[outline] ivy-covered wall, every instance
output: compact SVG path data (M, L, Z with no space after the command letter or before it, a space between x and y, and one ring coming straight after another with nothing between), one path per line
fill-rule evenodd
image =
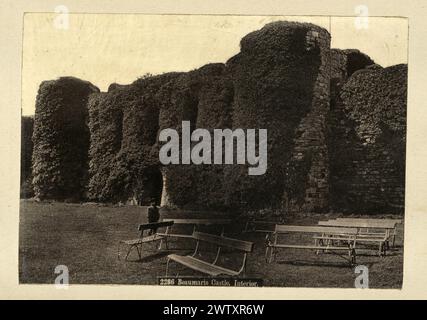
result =
M36 197L42 199L81 199L86 197L86 188L88 181L88 155L90 136L87 124L88 112L87 104L89 96L93 93L100 92L98 88L86 81L71 77L62 77L57 80L45 81L40 85L36 101L36 108L34 121L33 142L34 146L32 158L32 168L34 191Z
M385 68L377 67L369 67L355 72L342 87L337 89L337 96L330 117L331 129L332 133L330 143L331 162L330 169L331 175L330 184L333 209L340 212L387 213L403 213L404 208L405 178L406 121L407 71L407 65L403 64Z
M32 138L34 123L34 118L29 116L23 116L21 119L21 153L20 176L20 198L28 198L33 197L34 193L32 181L32 163L33 145Z
M42 83L37 97L34 127L33 181L36 196L43 199L87 199L103 202L116 202L134 199L146 205L153 199L160 203L161 193L173 205L185 208L229 209L235 211L248 209L275 208L287 211L322 212L334 210L353 212L360 210L371 213L402 207L404 202L404 184L406 113L406 64L382 69L361 51L330 49L330 34L324 29L312 24L289 22L273 22L241 39L241 51L225 63L208 64L196 70L145 76L128 85L111 84L107 92L101 92L88 82L68 77ZM263 176L249 176L247 165L162 165L159 161L159 134L162 129L171 128L181 132L181 121L191 121L191 129L268 129L268 150L267 171Z
M248 176L246 165L239 169L227 168L232 193L230 203L237 205L240 201L252 208L281 207L287 190L295 183L295 179L300 179L305 184L309 173L302 170L292 173L288 170L294 149L300 144L296 140L298 135L297 128L314 107L316 81L322 72L322 56L329 47L329 35L326 30L311 24L279 22L267 25L263 28L244 37L241 42L241 53L229 60L228 65L231 70L234 87L233 128L265 128L268 132L268 168L266 174L259 176ZM296 191L288 196L293 198L304 197L304 190Z

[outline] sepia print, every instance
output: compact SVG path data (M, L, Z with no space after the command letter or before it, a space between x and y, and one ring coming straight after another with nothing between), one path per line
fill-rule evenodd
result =
M20 225L19 230L19 283L94 284L124 284L178 286L401 288L403 280L407 87L407 20L403 18L304 16L212 16L182 15L27 13L24 20L22 85Z

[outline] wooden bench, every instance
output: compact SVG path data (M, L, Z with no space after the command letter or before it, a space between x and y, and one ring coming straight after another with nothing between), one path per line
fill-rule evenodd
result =
M167 227L165 233L158 233L158 235L164 237L165 239L169 237L179 238L184 239L193 239L193 233L197 231L200 226L213 226L217 225L222 226L220 235L224 235L225 226L231 223L233 221L230 219L163 219L163 222L168 222L173 221L175 226L182 225L193 225L192 233L177 233L172 231L172 225ZM161 241L160 246L161 248L163 241Z
M211 276L225 275L234 277L244 273L246 268L247 255L253 251L254 244L251 242L215 235L199 232L193 232L192 237L197 241L195 249L192 255L180 256L182 255L172 254L168 255L166 270L166 275L167 277L170 261L174 261L191 269ZM242 263L239 269L235 270L219 265L220 256L222 252L222 248L227 248L232 250L232 252L243 253ZM212 244L217 246L216 255L213 261L209 262L196 257L197 255L201 256L203 252L200 248L201 242Z
M392 219L384 218L386 219L374 218L337 218L334 220L349 221L356 221L370 222L377 223L388 222L392 222L396 224L398 224L402 223L402 219Z
M135 239L127 240L123 240L119 241L118 246L118 259L120 259L120 249L122 244L128 247L128 250L125 257L126 261L132 249L136 249L140 260L141 259L142 249L142 245L148 243L153 243L159 241L167 240L162 236L158 233L156 233L144 236L144 231L153 231L163 227L169 228L173 225L174 221L161 221L163 222L151 223L143 224L139 225L140 237ZM161 248L159 245L159 249ZM167 248L167 241L166 246Z
M270 263L276 259L277 249L286 249L286 248L314 250L317 255L320 251L325 252L345 251L348 253L350 265L356 264L356 252L355 250L356 238L358 230L355 228L339 228L333 227L311 226L280 225L276 225L273 233L266 236L266 246L265 257L266 261ZM294 244L282 242L283 237L279 237L285 234L307 234L315 237L315 243L312 242L313 237L309 237L310 242ZM344 245L334 245L333 241L338 239L340 243L347 243Z
M318 225L327 226L357 228L358 230L357 242L362 243L378 243L379 246L378 251L379 256L387 255L386 254L390 246L389 243L394 233L395 228L397 223L396 221L385 220L370 221L370 219L354 220L353 221L347 220L337 220L320 221Z
M392 231L395 227L395 223L393 222L382 221L378 222L364 221L356 221L334 220L329 220L327 221L319 221L319 225L323 226L327 226L347 228L355 228L358 230L357 239L357 243L378 243L378 255L382 256L386 255L387 249L389 248L389 244L390 236ZM373 229L380 230L375 232L370 231Z
M396 246L395 245L395 240L397 233L397 225L402 223L403 219L393 219L365 218L338 218L334 220L340 221L359 222L361 222L360 221L364 223L390 223L395 226L394 227L390 235L392 238L392 247ZM369 228L367 228L365 233L370 233Z

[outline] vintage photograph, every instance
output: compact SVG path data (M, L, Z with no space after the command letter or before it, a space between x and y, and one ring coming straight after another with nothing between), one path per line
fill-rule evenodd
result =
M19 229L19 284L125 284L171 286L370 288L401 289L403 282L408 44L408 19L396 17L273 16L106 14L69 13L64 5L53 13L25 13L23 30L20 206Z

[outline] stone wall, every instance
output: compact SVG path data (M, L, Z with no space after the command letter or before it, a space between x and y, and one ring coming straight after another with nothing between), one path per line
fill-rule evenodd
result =
M330 36L327 32L309 31L306 37L306 50L314 50L319 47L320 61L319 70L312 91L313 91L310 111L301 121L296 130L296 136L291 158L287 165L287 187L284 201L288 204L288 210L295 211L327 211L329 208L329 189L328 185L329 179L329 159L326 141L327 127L327 116L329 111L330 93L330 66L331 62L330 45Z
M230 191L229 202L234 206L238 206L241 202L251 208L281 208L285 191L292 182L292 177L286 174L288 163L291 158L297 136L297 128L301 122L312 110L314 97L314 88L322 71L322 57L329 45L329 34L322 28L309 24L279 22L267 25L263 28L244 37L241 42L241 52L228 61L227 65L232 76L234 87L233 112L233 128L260 128L267 129L268 135L268 168L266 174L259 176L247 176L247 166L227 168L227 179ZM308 179L308 173L299 170L294 175L303 174L303 180ZM292 197L299 197L296 192Z
M214 129L232 128L232 116L233 86L227 69L224 64L210 64L189 73L187 86L193 94L193 102L196 109L194 123L192 122L192 130L199 128L208 129L212 134ZM225 209L229 191L224 178L224 166L218 165L191 165L182 165L165 167L167 188L170 201L181 206L193 208Z
M132 97L125 88L106 93L95 93L90 96L88 105L89 109L89 119L88 124L90 132L89 167L89 172L90 178L88 188L88 197L93 200L99 201L118 200L116 197L117 193L123 186L118 180L120 180L120 174L117 169L118 155L122 145L123 127L123 109L126 104L132 101Z
M242 38L240 52L225 63L209 64L190 72L170 73L155 76L147 75L128 85L111 84L107 92L101 92L88 83L71 77L42 83L37 100L34 135L35 151L33 158L33 168L36 196L43 198L59 198L73 197L104 202L116 202L134 199L146 204L154 199L185 208L234 209L253 209L270 208L288 211L323 212L332 210L353 212L357 210L368 211L373 208L382 211L403 206L406 102L406 66L401 65L383 69L358 50L330 49L330 34L324 29L308 23L274 22ZM268 129L268 166L265 175L249 176L247 165L192 165L188 164L163 166L159 163L159 131L170 127L181 133L181 122L191 121L191 129Z
M20 198L28 198L34 195L32 180L32 163L33 145L32 138L34 123L34 117L24 116L21 119L21 154L20 177Z
M158 186L152 186L153 180L151 175L156 175L157 182L162 180L158 167L158 143L157 138L160 127L175 126L173 110L169 110L170 117L166 118L161 110L169 103L163 94L171 83L183 75L179 73L171 73L158 76L146 76L139 79L130 85L110 85L108 92L94 94L90 97L89 106L89 126L91 133L89 198L98 201L125 201L130 198L134 198L145 203L149 203L153 197L160 201L161 181L159 194L152 194L151 189Z
M330 49L331 58L329 67L330 69L330 78L341 81L346 81L355 71L363 69L371 65L375 64L373 60L370 57L356 49L348 49L344 50L338 49Z
M341 212L388 213L394 212L403 213L404 201L405 169L406 124L407 65L397 65L386 68L366 68L355 72L342 87L338 92L338 96L331 112L331 130L333 134L330 141L331 164L330 168L331 174L330 184L331 188L332 203L334 210Z
M34 148L32 159L33 180L35 196L41 199L80 199L85 197L88 180L88 153L90 138L87 122L88 115L87 104L89 95L100 90L88 82L71 77L64 77L57 80L45 81L41 84L37 95L33 137Z

